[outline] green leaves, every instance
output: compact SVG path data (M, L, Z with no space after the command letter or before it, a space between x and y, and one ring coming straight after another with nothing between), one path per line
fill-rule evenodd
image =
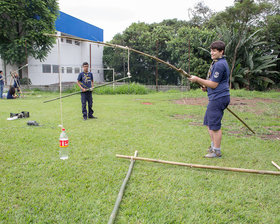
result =
M0 1L0 23L1 27L0 32L0 54L2 59L7 63L19 65L25 63L26 58L29 56L42 60L46 57L51 48L53 43L53 39L42 34L47 33L54 33L55 31L54 23L58 14L58 5L56 0L50 0L46 1L38 0L17 0L13 1Z

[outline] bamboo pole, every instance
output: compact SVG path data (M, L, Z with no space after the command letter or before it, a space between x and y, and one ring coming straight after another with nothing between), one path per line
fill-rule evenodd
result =
M216 170L220 170L238 172L250 173L259 174L278 175L280 175L280 172L274 171L259 170L249 169L237 168L225 167L213 166L196 164L192 164L177 162L161 160L146 158L141 157L137 157L122 155L118 155L117 153L116 157L118 158L129 159L146 161L151 162L166 164L182 166L184 166L192 168L212 169Z
M278 169L280 170L280 166L278 165L273 161L271 161L274 166Z
M180 68L180 69L173 65L154 56L148 54L126 46L119 45L115 44L107 43L98 41L94 41L86 39L76 37L68 36L58 36L54 34L46 34L44 35L53 37L58 38L65 38L83 42L88 42L102 45L114 48L119 48L125 50L129 50L139 54L153 59L163 64L164 64L180 73L185 76L189 77L192 76L187 73L187 72Z
M116 82L121 81L126 79L131 78L131 76L127 76L129 77L126 77L116 80L112 82L110 82L96 86L86 90L85 92L89 91L93 91L91 90L102 87L108 85L112 84ZM45 103L46 103L57 100L64 98L69 97L73 95L75 95L81 93L82 93L82 91L78 91L73 93L72 93L59 97L44 101L42 102Z
M54 34L44 34L47 36L58 38L66 38L78 41L84 42L88 42L102 45L114 48L120 48L118 49L128 50L139 54L153 59L160 63L164 64L180 73L184 76L189 77L191 77L191 75L182 69L175 66L163 60L151 55L126 46L119 45L115 44L107 43L98 41L94 41L86 39L76 37L68 36L58 36ZM231 113L240 121L251 131L255 134L255 132L240 118L231 110L229 108L225 108Z
M230 109L227 107L226 109L233 115L243 124L254 134L256 133L242 120L242 119Z
M135 160L133 158L136 158L138 153L136 150L134 156L135 157L131 158L131 162L126 176L123 182L121 187L116 201L115 204L114 208L111 214L109 219L108 224L113 224L115 220L120 204L123 196L126 185L130 177L134 164Z

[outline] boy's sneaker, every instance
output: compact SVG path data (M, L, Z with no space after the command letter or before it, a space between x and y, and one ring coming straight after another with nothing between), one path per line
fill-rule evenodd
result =
M87 119L87 117L83 117L83 120L86 121Z
M204 156L206 158L216 158L221 157L221 151L220 150L216 151L215 150L211 148L209 152L209 153Z
M98 118L94 116L90 116L87 118L92 119L96 119Z

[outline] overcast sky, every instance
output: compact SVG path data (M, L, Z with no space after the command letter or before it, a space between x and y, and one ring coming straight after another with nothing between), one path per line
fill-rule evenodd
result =
M160 22L165 19L171 19L176 18L180 20L189 20L188 11L189 8L193 8L196 3L201 2L200 0L173 0L169 1L155 0L140 0L136 1L132 0L103 0L99 1L91 0L58 0L59 4L60 10L64 12L103 29L104 31L104 41L110 41L115 34L123 32L126 28L134 22L143 22L147 23ZM234 1L235 0L204 0L203 2L213 10L217 12L223 10L228 6L232 6Z

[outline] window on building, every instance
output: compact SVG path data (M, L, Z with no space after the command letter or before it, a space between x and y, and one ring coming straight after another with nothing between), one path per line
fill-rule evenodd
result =
M52 65L53 73L58 73L59 71L59 66L57 65Z
M75 74L81 73L80 72L80 68L79 67L75 67Z
M42 67L43 73L51 73L51 65L49 64L43 64Z
M100 73L99 69L98 71L98 75Z
M64 40L65 39L61 38L61 42L64 42Z
M61 73L64 73L64 67L61 67Z
M72 67L67 67L66 69L67 73L72 73Z
M79 41L75 41L75 45L80 46L80 42Z
M71 44L72 44L72 40L68 39L66 39L66 43Z

